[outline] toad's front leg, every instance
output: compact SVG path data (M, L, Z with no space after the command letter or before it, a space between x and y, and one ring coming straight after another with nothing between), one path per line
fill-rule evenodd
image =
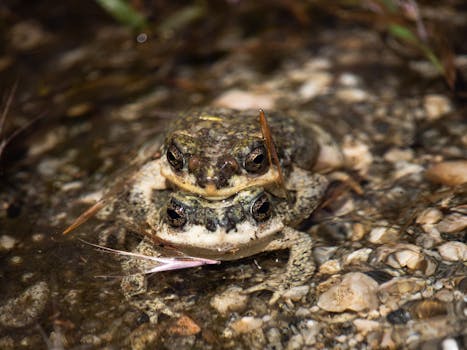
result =
M158 294L158 289L154 290L148 291L147 284L148 275L144 271L150 270L155 264L149 260L136 258L125 259L122 263L122 269L125 274L121 282L122 292L131 305L144 312L149 318L151 323L157 322L158 316L162 313L172 317L178 316L178 313L168 306ZM147 256L160 257L160 253L154 247L154 243L144 238L132 252L138 254Z
M311 278L315 270L315 265L312 250L313 244L313 240L307 233L296 230L292 228L286 227L281 233L281 237L273 241L266 247L266 251L271 251L285 249L290 249L290 254L285 273L280 272L268 277L268 280L261 283L246 290L247 293L250 293L262 290L269 290L274 293L270 300L270 304L274 303L280 298L289 290L294 287L302 286Z

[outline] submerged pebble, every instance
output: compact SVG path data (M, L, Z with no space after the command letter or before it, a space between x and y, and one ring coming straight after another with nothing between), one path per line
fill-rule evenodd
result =
M38 318L43 311L48 301L49 295L49 289L46 282L38 282L38 283L28 288L21 294L17 297L9 300L3 305L0 308L0 325L5 327L16 328L24 327L32 324L37 321Z
M259 318L257 318L249 316L245 316L231 324L231 327L236 334L247 333L259 328L263 325L263 321Z
M319 307L327 311L336 312L342 312L346 310L356 311L373 310L377 308L379 303L378 301L377 294L378 283L370 277L360 272L352 272L343 276L342 280L334 285L322 294L319 296L317 304Z
M222 293L214 296L211 300L210 305L218 312L222 315L226 315L232 312L238 312L244 310L247 304L248 299L247 295L241 293L242 289L239 287L233 287L228 289Z
M467 182L467 160L460 160L456 161L446 161L438 163L434 165L427 169L425 174L426 178L432 182L441 184L449 186L455 186L460 185Z
M448 261L467 261L467 245L461 242L455 241L450 241L452 242L447 242L443 244L437 248L442 258Z

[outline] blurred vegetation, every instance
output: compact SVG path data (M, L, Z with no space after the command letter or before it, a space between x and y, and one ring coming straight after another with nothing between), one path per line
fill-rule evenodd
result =
M452 48L451 36L444 29L450 25L445 19L424 15L424 7L440 5L451 6L455 12L457 7L465 7L462 1L447 1L443 4L435 2L408 0L338 0L334 1L320 0L278 0L249 2L240 0L212 1L195 1L169 4L161 1L123 0L96 0L109 14L122 24L138 30L147 30L167 38L180 31L189 30L190 26L200 20L211 20L215 21L215 17L223 18L230 11L222 11L222 6L241 7L240 12L256 13L258 23L276 9L288 12L304 27L311 27L314 17L324 13L331 19L345 20L352 23L362 23L379 32L391 48L407 59L422 57L430 62L445 81L449 87L458 97L467 98L465 82L454 61L455 54ZM162 4L173 8L165 19L154 20Z

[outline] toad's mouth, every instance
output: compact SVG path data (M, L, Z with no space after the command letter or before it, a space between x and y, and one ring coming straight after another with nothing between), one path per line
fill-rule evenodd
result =
M276 239L285 226L279 218L274 218L266 222L259 224L247 221L237 224L236 230L232 230L227 232L221 227L213 232L201 225L192 225L189 229L182 232L167 225L162 225L157 232L157 240L173 247L188 255L197 257L221 260L233 260L253 255L263 251L271 241Z
M276 167L272 166L267 172L261 175L249 175L247 174L235 175L231 177L227 186L223 188L217 188L212 184L205 187L199 186L196 182L196 178L193 176L178 175L168 164L163 164L160 171L161 175L177 187L187 192L198 195L209 200L216 200L228 198L247 188L256 187L263 187L269 185L274 184L279 182L279 173Z

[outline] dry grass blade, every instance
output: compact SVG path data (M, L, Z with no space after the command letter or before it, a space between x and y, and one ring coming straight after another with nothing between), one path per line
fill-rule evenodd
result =
M64 230L62 234L66 235L80 226L92 217L104 207L106 203L105 199L102 199L96 203L79 216L73 223Z
M272 137L272 135L264 112L261 108L259 116L262 135L265 140L268 151L268 155L270 164L274 164L277 168L279 177L278 181L279 186L283 189L283 191L288 203L290 203L290 200L288 192L285 187L285 183L280 164L279 160L274 144Z
M138 259L150 261L155 263L156 265L146 270L140 272L144 274L149 274L166 271L182 269L196 267L209 264L220 264L220 261L216 260L193 257L189 256L173 257L160 257L152 256L136 253L114 249L102 246L82 240L80 240L84 243L109 253L113 253L118 255L127 256Z

